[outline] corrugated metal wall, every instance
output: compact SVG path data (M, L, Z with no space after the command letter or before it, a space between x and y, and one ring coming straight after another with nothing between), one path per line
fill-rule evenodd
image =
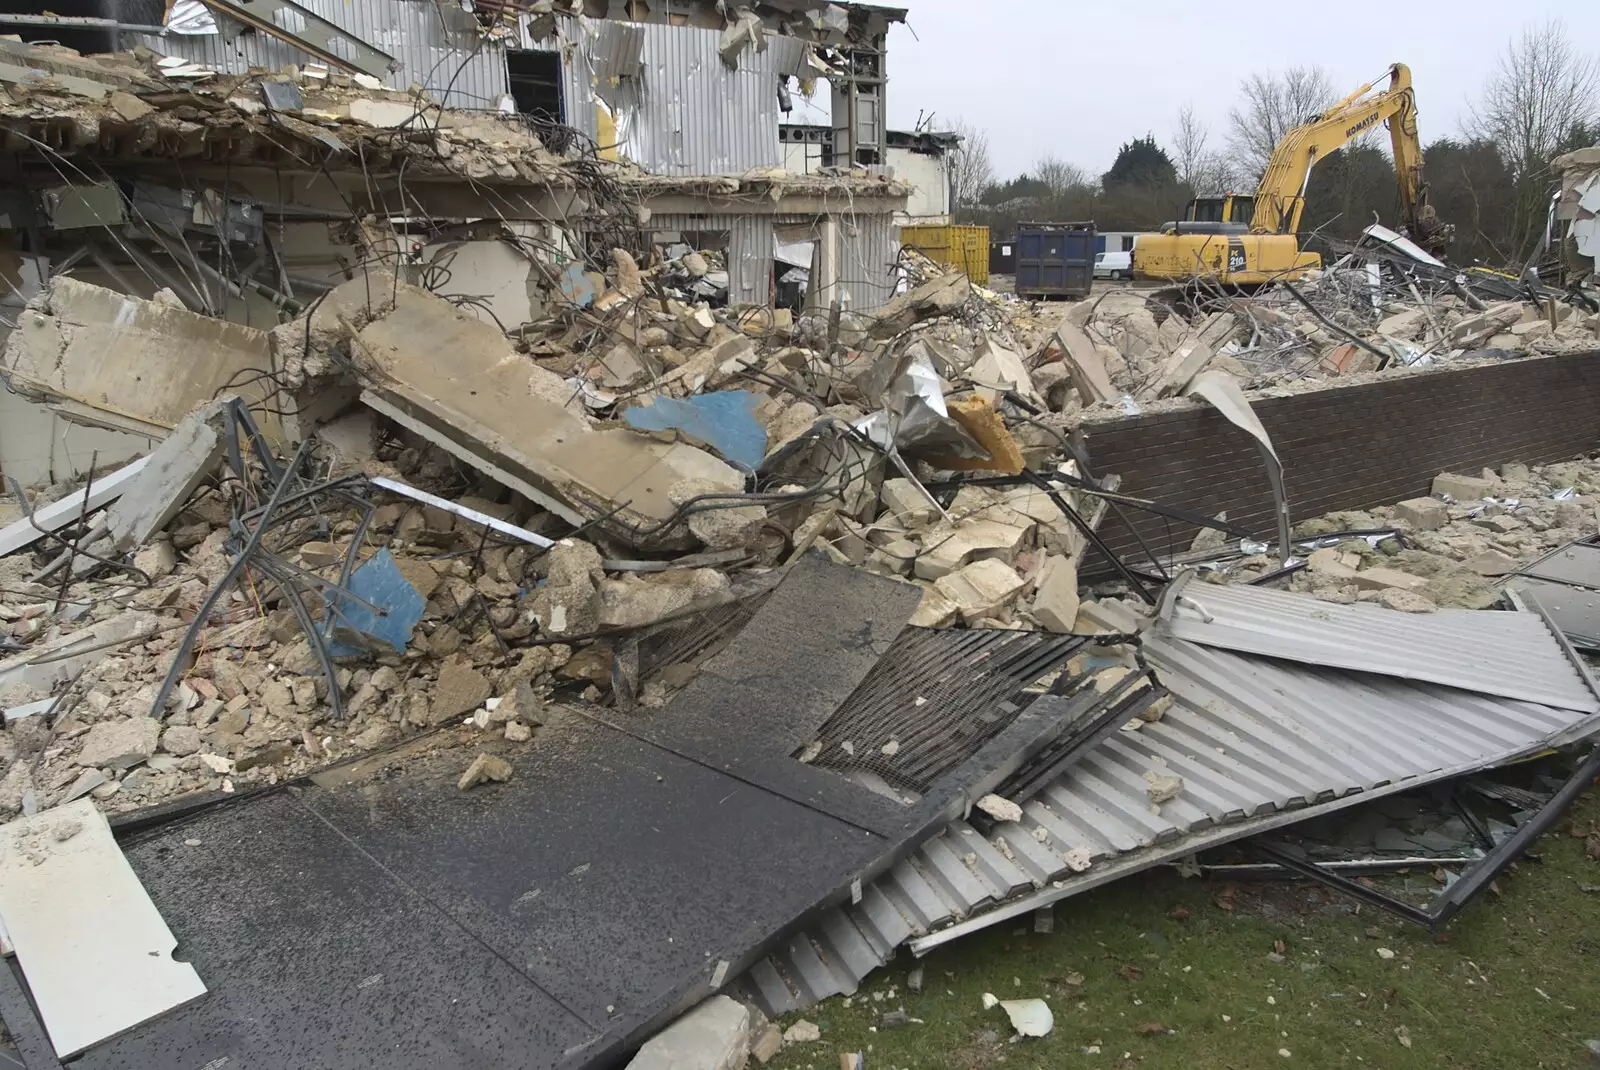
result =
M855 214L842 216L840 222L840 284L843 299L851 310L864 312L878 309L892 297L895 283L893 272L899 249L899 228L890 214L876 215Z
M729 234L728 247L729 292L731 303L768 303L774 250L773 222L770 216L753 216L678 214L659 214L652 218L646 229L650 231L725 231Z
M764 216L661 214L651 218L647 231L728 231L729 237L730 302L767 304L775 246L774 227L815 227L820 237L821 219L811 216ZM894 280L890 272L896 262L898 250L898 228L889 216L846 215L840 222L841 275L841 300L850 310L866 312L878 309L893 296Z
M510 91L502 44L479 38L474 18L456 5L431 3L424 0L296 0L300 5L395 57L401 65L386 78L390 88L405 89L415 81L448 108L493 110L500 96ZM227 73L242 73L251 66L277 70L289 63L304 65L311 57L286 43L250 29L230 39L223 34L156 37L142 34L134 39L160 54L182 57ZM582 93L574 93L573 100L586 100L586 84Z
M644 30L644 71L638 79L624 79L617 90L619 139L624 155L651 172L662 174L737 174L756 168L778 167L781 163L778 135L779 110L777 94L779 72L793 70L804 47L796 39L769 37L766 52L744 51L738 58L738 70L729 70L718 53L719 31L646 24ZM590 24L604 33L605 24Z

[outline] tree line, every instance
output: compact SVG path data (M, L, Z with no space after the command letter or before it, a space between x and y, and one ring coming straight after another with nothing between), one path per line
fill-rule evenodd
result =
M1188 104L1179 110L1163 143L1151 133L1123 143L1110 169L1097 177L1051 154L1041 158L1024 174L1000 182L991 164L986 134L966 123L955 124L963 140L952 161L952 197L958 222L988 225L996 238L1010 235L1020 221L1094 220L1101 231L1151 231L1180 216L1190 197L1228 192L1251 194L1273 150L1288 131L1341 99L1326 71L1315 65L1252 75L1242 82L1223 137L1216 140ZM1517 269L1533 254L1543 233L1554 178L1549 161L1563 152L1600 143L1600 61L1575 49L1560 21L1527 27L1503 49L1459 134L1439 137L1424 145L1424 176L1440 219L1456 227L1450 260ZM1301 225L1303 241L1321 236L1349 241L1373 222L1396 223L1400 200L1386 133L1381 127L1368 131L1317 164L1311 173ZM1427 86L1420 86L1422 130L1428 132Z

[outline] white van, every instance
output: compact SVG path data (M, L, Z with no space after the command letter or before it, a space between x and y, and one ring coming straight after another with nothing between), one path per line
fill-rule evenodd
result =
M1096 278L1123 279L1132 279L1132 253L1128 251L1107 251L1096 254L1092 275Z

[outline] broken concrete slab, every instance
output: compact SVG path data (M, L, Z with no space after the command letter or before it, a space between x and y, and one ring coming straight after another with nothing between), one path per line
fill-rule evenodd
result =
M206 989L193 966L172 957L178 943L119 848L106 821L90 800L83 799L11 822L0 830L0 914L57 1057L64 1059L205 995Z
M1340 582L1352 580L1359 570L1358 565L1346 560L1346 555L1335 547L1327 547L1313 551L1308 556L1308 569L1315 576Z
M1503 575L1517 570L1519 566L1515 560L1498 551L1488 550L1475 555L1462 562L1464 568L1480 575L1489 576Z
M13 391L45 403L74 422L162 438L194 409L209 402L229 384L264 369L275 369L267 332L154 301L146 301L65 276L56 276L30 309L21 314L0 358ZM272 402L275 389L271 379L257 375L255 384L237 390L256 411L259 425L269 439L281 438L280 419L269 410L283 407Z
M926 319L948 315L960 309L972 295L972 289L967 275L959 273L950 273L932 278L904 294L896 297L878 311L870 331L871 338L888 339Z
M140 611L127 611L66 636L33 646L27 651L0 662L0 696L6 696L17 690L43 695L53 693L87 667L105 658L118 643L156 634L159 626L157 617Z
M937 588L929 588L924 590L921 601L909 621L912 626L930 628L947 627L953 623L959 611L958 605Z
M914 567L915 575L920 579L937 580L980 558L996 558L1006 561L1014 560L1029 532L1026 528L984 519L970 519L958 522L954 527L930 533L923 538L925 552L918 556Z
M625 429L591 431L582 417L564 404L572 392L562 380L515 351L505 336L424 290L402 285L396 287L393 307L381 312L356 335L352 353L368 388L362 399L425 437L574 523L597 519L621 506L606 530L636 546L655 548L688 548L695 543L685 524L661 525L675 514L669 488L688 479L702 479L725 491L743 491L743 474L710 453L682 442L666 443Z
M140 458L113 472L98 478L88 488L87 504L82 489L57 501L35 509L33 523L25 517L0 529L0 557L32 544L46 535L38 529L53 531L75 522L86 512L92 512L127 492L149 462L147 458Z
M1394 516L1395 520L1417 531L1431 531L1439 529L1449 522L1449 512L1444 502L1435 498L1415 498L1400 502L1394 508Z
M223 456L223 411L241 398L231 395L201 406L185 416L152 453L128 492L118 499L108 511L107 524L113 552L120 553L141 546L166 527L191 498L202 481L214 471Z
M993 615L1013 601L1027 583L1013 568L1001 560L984 559L972 563L935 581L935 588L955 605L963 620L968 624Z
M1113 399L1118 395L1096 346L1080 327L1064 319L1054 331L1054 337L1062 351L1064 361L1070 373L1073 386L1085 406Z
M718 995L705 1001L646 1042L627 1065L629 1070L741 1070L747 1063L751 1045L751 1014L746 1006L726 996Z
M1388 589L1417 590L1427 585L1428 579L1393 569L1378 567L1359 571L1351 580L1360 589L1378 591Z
M1459 502L1477 502L1490 495L1496 489L1496 481L1489 478L1448 473L1440 473L1432 482L1431 493L1435 496L1448 496Z
M656 623L696 605L711 605L726 600L731 590L731 583L725 574L713 569L673 570L648 577L627 575L600 583L598 595L598 618L601 626L607 628L634 628Z
M1070 558L1057 555L1048 555L1042 568L1032 606L1032 614L1037 621L1051 631L1060 634L1071 634L1078 619L1080 605L1076 563Z
M137 716L124 719L96 722L84 737L76 760L78 765L124 770L144 762L156 752L162 724L154 718Z

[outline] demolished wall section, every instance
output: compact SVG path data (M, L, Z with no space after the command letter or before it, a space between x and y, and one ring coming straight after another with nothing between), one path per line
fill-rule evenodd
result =
M1514 460L1530 464L1564 460L1593 449L1600 440L1600 351L1420 374L1252 401L1282 460L1293 520L1341 510L1359 510L1430 494L1432 478L1444 471L1472 472ZM1265 535L1274 529L1274 507L1256 442L1208 406L1184 402L1137 416L1087 420L1083 426L1095 475L1120 474L1123 492L1215 516L1226 511L1229 521ZM1151 514L1127 512L1140 534L1158 554L1186 551L1198 528ZM1143 558L1138 539L1122 518L1111 515L1100 531L1111 549L1132 559Z

